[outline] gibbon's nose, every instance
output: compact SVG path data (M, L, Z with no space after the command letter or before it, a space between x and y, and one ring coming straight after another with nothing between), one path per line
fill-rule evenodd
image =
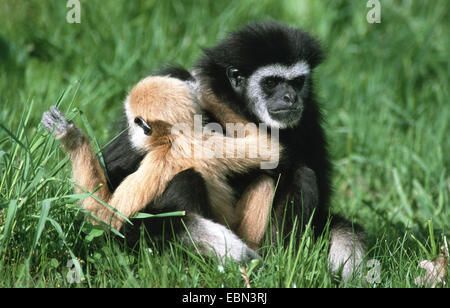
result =
M283 101L288 105L292 105L295 101L294 95L289 93L286 93L283 97Z

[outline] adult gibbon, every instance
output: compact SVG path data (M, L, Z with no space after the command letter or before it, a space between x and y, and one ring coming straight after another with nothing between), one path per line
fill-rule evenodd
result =
M138 169L126 177L115 190L111 193L101 166L89 144L88 138L72 123L67 122L63 114L55 107L44 113L42 123L47 130L54 133L70 156L73 167L73 176L77 190L92 192L95 197L86 198L83 202L83 208L90 212L93 216L116 229L121 229L125 217L129 218L139 211L147 208L150 203L162 196L173 179L181 172L185 172L182 176L177 178L177 186L182 186L182 178L186 182L185 186L191 185L191 181L200 181L194 177L201 176L200 186L205 186L204 193L197 193L197 197L203 204L207 204L212 218L223 225L227 225L232 229L236 229L240 220L234 208L236 201L234 193L227 181L227 176L236 173L248 173L250 169L256 169L264 162L278 161L280 149L276 141L259 129L250 129L240 138L228 137L213 131L195 131L194 116L202 114L199 105L187 83L177 79L160 76L151 76L142 80L133 88L125 101L125 110L129 127L129 137L133 148L144 155ZM223 123L244 122L231 112L223 112L220 119ZM206 251L210 250L208 241L197 241ZM238 243L245 256L257 257L240 246L244 244ZM273 190L267 189L264 198L273 198ZM160 201L158 210L168 210L171 206L164 207ZM188 205L189 215L196 214L190 209L196 205L194 201L194 205ZM215 253L221 254L225 247L217 252L212 246ZM108 202L111 207L106 206L101 202ZM190 170L196 173L185 173ZM242 255L237 255L238 261Z
M240 30L231 33L221 42L215 46L204 50L204 54L193 69L194 75L199 87L215 94L223 104L248 121L267 124L274 129L278 129L280 143L285 150L276 169L270 170L274 179L280 176L273 207L275 222L286 236L294 232L297 236L301 235L301 228L312 219L312 226L318 235L322 232L329 216L329 207L331 192L330 174L331 168L325 135L321 124L322 118L319 105L316 100L314 90L313 69L323 61L323 54L319 42L306 32L274 22L261 22L250 24ZM330 232L331 239L329 259L332 271L337 271L342 266L342 276L347 279L357 269L365 254L362 230L341 218L334 216L331 221ZM236 189L245 188L245 183L251 183L254 174L235 175L230 184Z
M279 129L279 139L284 151L278 167L270 172L274 180L280 177L273 206L273 215L275 223L286 238L293 233L300 237L303 226L312 218L312 226L318 235L322 232L329 216L329 205L332 188L330 178L331 168L320 108L314 93L313 69L323 61L323 54L319 42L305 31L273 22L256 22L231 33L222 41L215 46L204 50L204 54L191 71L194 78L181 68L169 68L164 72L193 83L199 92L213 94L215 101L250 122L267 124L273 129ZM336 216L332 216L330 228L330 245L329 260L332 271L337 272L342 266L342 276L347 279L357 269L365 254L362 229ZM131 172L139 159L133 152L127 140L121 139L104 151L108 172L119 180ZM243 196L260 175L260 171L255 171L230 177L229 181L236 195ZM220 107L210 112L212 116L220 117ZM266 224L266 221L252 221L253 224Z

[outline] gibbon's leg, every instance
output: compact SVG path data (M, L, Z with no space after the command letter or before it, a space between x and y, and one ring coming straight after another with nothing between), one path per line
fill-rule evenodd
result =
M156 149L146 154L139 167L134 173L127 176L116 189L110 199L110 205L124 216L129 217L143 209L153 200L160 197L164 192L168 184L179 171L184 170L176 160L164 159L161 156L166 154L166 149ZM101 214L102 220L111 221L111 225L118 230L123 225L123 219L114 212L105 210Z
M275 190L274 181L270 176L263 175L253 181L246 189L236 205L236 210L240 219L240 221L236 232L238 236L246 241L251 248L255 249L259 248L259 246L266 230L267 225Z
M73 181L88 191L91 192L100 187L94 194L97 198L108 202L111 196L104 173L95 154L90 146L88 138L72 122L68 122L62 113L56 107L52 106L49 111L44 113L41 122L45 129L54 134L56 139L61 141L63 147L70 157L72 163ZM100 209L105 207L91 197L83 199L82 208L96 215ZM76 185L74 186L76 193L84 193L85 191ZM93 223L99 223L91 219Z

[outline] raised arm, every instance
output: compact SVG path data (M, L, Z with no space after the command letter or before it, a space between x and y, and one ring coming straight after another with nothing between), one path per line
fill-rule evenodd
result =
M112 193L109 191L105 175L95 154L91 147L88 139L80 129L73 123L68 121L65 117L56 107L52 106L49 111L44 113L41 122L45 129L54 134L55 138L60 141L64 149L71 158L73 179L76 184L74 188L77 193L82 193L95 191L94 196L108 203ZM82 207L95 215L104 206L92 197L83 199Z

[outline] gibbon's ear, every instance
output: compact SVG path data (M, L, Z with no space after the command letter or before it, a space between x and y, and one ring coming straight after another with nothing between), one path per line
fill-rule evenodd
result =
M241 74L240 70L234 67L228 67L226 70L226 74L234 91L240 95L243 93L244 89L244 85L245 77Z

